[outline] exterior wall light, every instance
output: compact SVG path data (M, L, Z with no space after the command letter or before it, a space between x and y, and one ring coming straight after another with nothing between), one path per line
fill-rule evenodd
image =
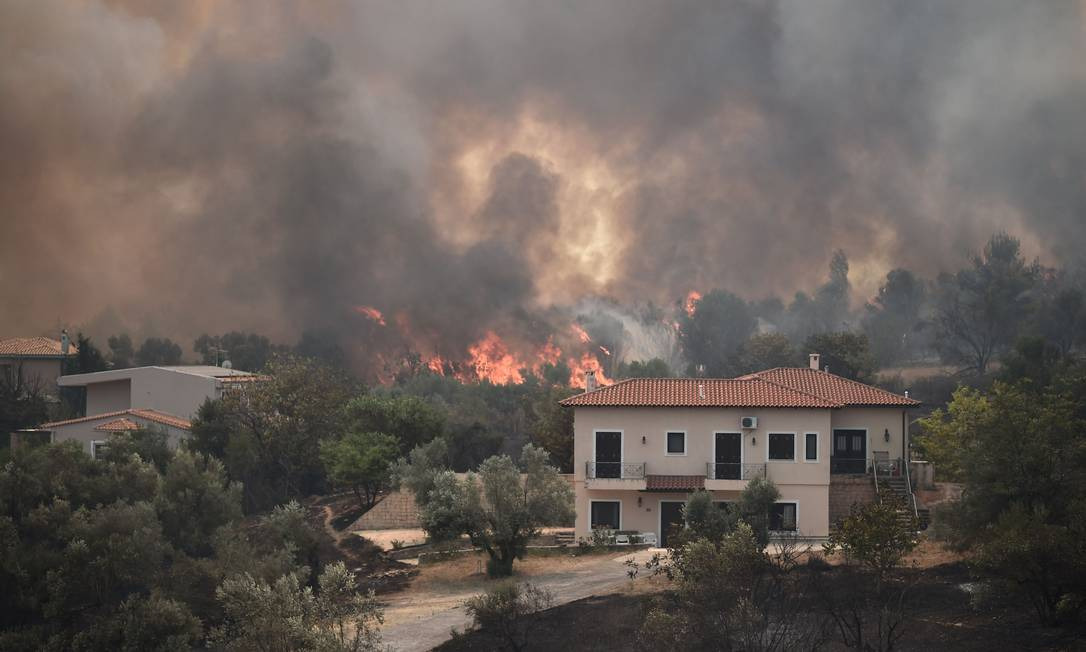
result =
M643 435L642 438L642 443L643 445L647 443L647 439L646 436Z
M889 442L891 437L890 433L888 429L884 429L884 438L886 442Z
M756 435L752 435L751 441L751 445L753 446L756 445Z

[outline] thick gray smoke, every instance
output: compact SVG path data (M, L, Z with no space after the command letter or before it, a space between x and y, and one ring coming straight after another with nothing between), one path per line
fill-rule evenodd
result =
M905 265L926 276L957 265L999 228L1021 237L1027 252L1051 263L1071 263L1086 244L1086 125L1086 12L1082 3L970 1L593 2L582 5L542 2L226 2L13 0L0 5L0 334L35 334L61 323L151 331L184 339L200 333L242 328L289 340L307 329L331 334L357 359L409 346L454 359L491 329L513 343L538 344L577 313L571 306L591 295L668 306L691 290L722 286L752 299L814 288L835 248L849 252L856 290L869 294L887 269ZM369 305L383 312L385 326L355 310ZM658 336L642 331L636 348Z

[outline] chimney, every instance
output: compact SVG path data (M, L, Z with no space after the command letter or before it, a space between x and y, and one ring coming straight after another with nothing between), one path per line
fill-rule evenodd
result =
M594 370L586 371L585 387L585 391L588 392L595 390L597 387L595 372Z
M68 355L70 348L70 338L65 328L61 334L61 351L63 355Z
M820 366L820 354L816 353L810 353L809 356L809 367L814 370L819 370Z

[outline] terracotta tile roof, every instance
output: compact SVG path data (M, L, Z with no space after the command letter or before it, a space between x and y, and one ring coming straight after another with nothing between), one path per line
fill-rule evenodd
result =
M63 356L61 342L45 337L30 337L28 338L14 338L0 339L0 356ZM68 355L74 355L78 352L75 345L71 343Z
M139 430L141 426L130 419L122 417L118 419L99 425L94 428L95 431L110 432Z
M145 420L186 430L191 430L191 421L155 410L134 408L60 421L47 423L38 426L33 430L46 430L57 427L78 423L113 417L134 416Z
M841 405L828 399L753 377L739 379L689 378L637 378L624 380L611 385L570 397L560 402L564 406L617 406L705 407L835 408Z
M632 407L730 407L801 408L838 408L848 406L916 406L920 402L875 387L809 368L777 368L732 379L700 378L638 378L626 380L567 398L559 403L565 406Z
M705 477L698 475L648 475L646 478L646 490L651 491L692 491L704 488L704 483Z
M752 376L810 394L820 396L844 405L859 406L911 406L920 405L918 401L865 384L822 371L808 368L777 368L751 374Z

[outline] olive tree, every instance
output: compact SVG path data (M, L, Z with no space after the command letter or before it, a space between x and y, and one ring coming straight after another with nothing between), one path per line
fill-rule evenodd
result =
M574 517L573 490L569 484L548 461L547 452L528 444L522 451L519 465L506 455L490 457L481 464L478 473L469 473L461 479L447 470L438 468L421 452L412 455L411 462L402 462L398 472L404 486L415 491L423 525L432 539L439 540L466 534L474 545L484 550L490 557L487 567L488 574L495 577L512 575L513 560L523 558L528 541L539 534L541 526L569 523Z

